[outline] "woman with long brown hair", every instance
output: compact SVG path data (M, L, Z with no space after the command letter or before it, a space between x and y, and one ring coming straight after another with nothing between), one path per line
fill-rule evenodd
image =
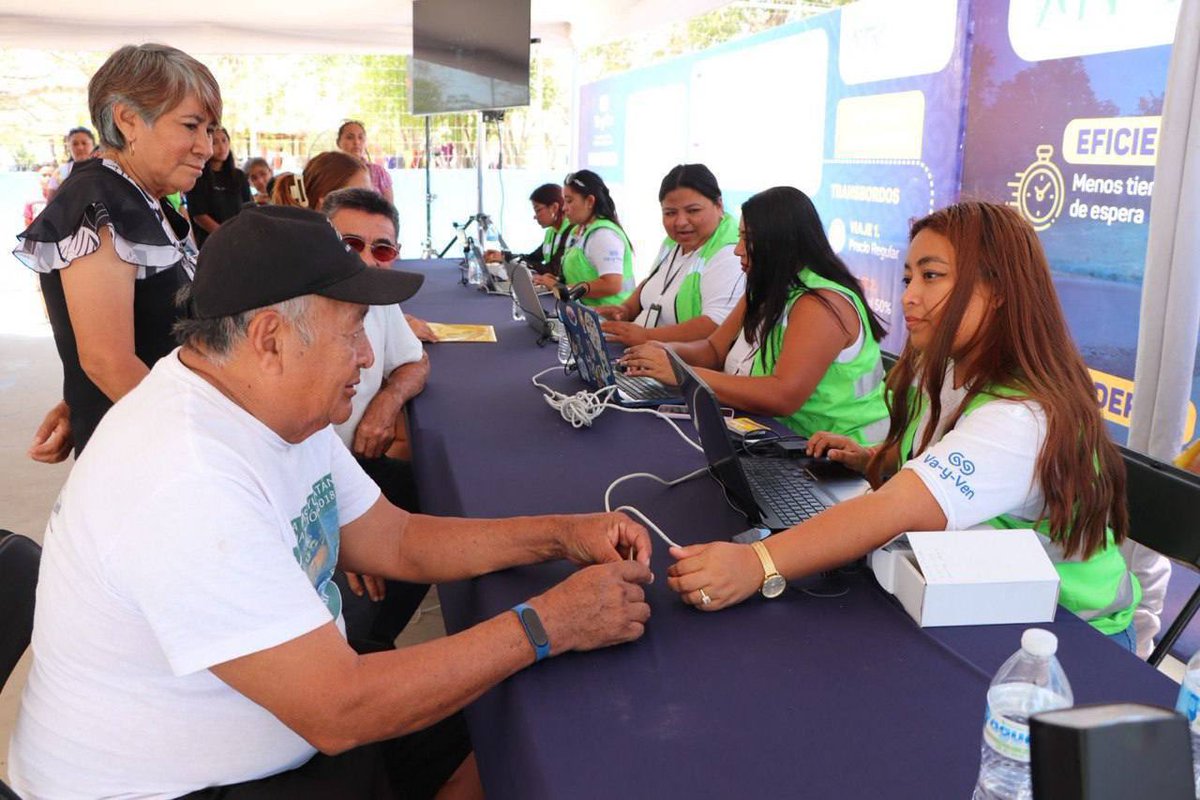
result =
M1116 547L1128 533L1123 464L1101 421L1092 383L1066 328L1041 245L1031 227L1012 208L988 203L965 202L940 210L914 223L906 263L903 301L909 340L888 378L890 423L888 437L877 448L864 448L845 436L814 434L809 449L867 473L876 491L838 505L804 523L754 546L715 542L671 550L677 562L668 569L669 583L689 603L711 611L742 601L767 584L767 576L798 577L849 562L908 530L1035 528L1061 577L1060 603L1127 648L1133 650L1131 618L1142 591Z

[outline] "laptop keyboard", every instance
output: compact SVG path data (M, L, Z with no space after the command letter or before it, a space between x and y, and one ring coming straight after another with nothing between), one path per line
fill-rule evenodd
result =
M828 502L814 492L811 480L799 465L786 459L760 458L743 458L739 461L760 504L768 507L788 526L795 525L819 513L829 507Z
M630 399L639 401L652 400L670 400L679 398L679 389L675 387L669 387L653 378L641 376L630 376L615 371L614 376L618 391Z

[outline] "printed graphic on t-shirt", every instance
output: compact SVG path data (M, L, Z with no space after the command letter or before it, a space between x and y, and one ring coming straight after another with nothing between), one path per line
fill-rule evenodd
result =
M975 499L975 490L971 485L969 477L975 472L974 462L965 457L962 453L956 451L950 453L946 459L947 463L943 463L936 455L929 453L924 454L921 463L929 468L931 472L941 480L948 482L967 499Z
M328 474L314 484L299 515L291 521L298 545L292 550L298 562L335 620L339 617L342 603L339 587L332 581L337 560L340 540L336 492L332 475Z

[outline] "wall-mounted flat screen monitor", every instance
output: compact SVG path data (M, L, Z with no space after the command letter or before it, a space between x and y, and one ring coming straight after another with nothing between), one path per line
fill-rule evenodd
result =
M529 103L530 0L413 0L413 58L411 66L411 111L415 114L445 113L524 106Z

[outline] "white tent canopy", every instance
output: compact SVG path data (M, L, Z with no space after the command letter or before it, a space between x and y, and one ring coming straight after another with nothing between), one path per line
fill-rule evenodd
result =
M57 49L108 51L127 43L160 41L193 53L409 53L412 48L412 0L341 0L337 2L305 4L281 0L211 0L198 4L128 0L114 5L82 0L59 0L45 4L0 0L0 46L14 48ZM729 0L531 0L532 35L548 46L581 48L659 25L688 18L728 4ZM464 25L486 25L486 20L464 20Z

